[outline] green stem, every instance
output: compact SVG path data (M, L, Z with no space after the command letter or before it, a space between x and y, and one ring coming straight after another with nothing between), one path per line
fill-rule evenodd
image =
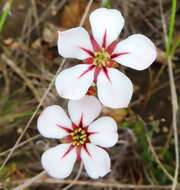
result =
M176 13L176 6L177 4L176 0L172 0L171 12L170 21L169 27L168 38L166 45L166 51L167 55L170 55L171 53L172 45L174 30L175 21Z
M102 7L109 8L111 8L111 5L110 0L102 0Z
M7 18L9 14L12 3L12 0L10 0L7 2L6 3L4 7L1 15L0 16L0 31L1 33L3 29Z

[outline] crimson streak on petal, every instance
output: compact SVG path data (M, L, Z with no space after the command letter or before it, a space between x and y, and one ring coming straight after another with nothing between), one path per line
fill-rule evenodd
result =
M78 78L79 79L83 76L89 72L93 69L94 69L95 66L94 65L90 65Z
M61 124L56 124L58 127L64 130L69 133L73 130L70 129L65 126L59 125Z
M102 47L105 48L106 48L107 42L107 33L105 29L105 33L104 33Z
M70 146L67 150L62 156L63 159L69 152L70 154L70 152L74 147L75 146L71 145Z
M116 53L111 55L111 59L113 59L120 56L125 55L130 53L128 52L123 52L121 53Z
M115 49L118 43L117 41L113 41L106 49L107 52L111 55Z
M86 52L86 53L92 57L94 57L94 53L90 50L87 49L83 47L80 47L80 49L81 49Z
M100 72L101 72L101 68L96 67L94 73L94 78L93 82L96 83L97 82L97 78Z
M101 49L101 48L97 42L91 34L90 36L90 40L93 48L95 52L102 50Z
M105 75L111 84L111 78L110 80L108 69L105 67L103 67L103 71Z

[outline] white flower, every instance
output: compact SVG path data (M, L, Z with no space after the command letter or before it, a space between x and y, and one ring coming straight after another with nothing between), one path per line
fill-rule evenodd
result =
M99 101L93 96L84 96L83 98L77 101L71 100L68 103L68 111L69 117L61 107L56 105L50 106L45 109L41 114L38 119L38 130L44 137L58 139L64 138L64 144L61 144L44 152L41 159L42 165L49 175L53 177L62 179L68 177L72 171L74 165L77 160L81 159L89 176L92 178L104 177L103 176L110 172L110 159L108 154L103 148L111 147L115 145L118 139L117 128L116 122L110 117L102 117L96 120L101 111L101 105Z
M76 58L84 61L84 63L65 70L60 73L56 80L56 88L60 96L64 98L76 100L84 96L94 82L97 86L97 92L100 100L106 107L116 108L127 107L132 96L133 88L131 81L121 72L114 68L113 68L116 62L125 66L138 70L143 70L150 66L156 58L156 49L152 41L143 35L137 34L132 35L126 39L121 41L118 43L115 41L118 37L124 25L124 19L119 11L114 9L99 8L92 12L90 16L90 22L92 30L92 35L89 35L85 29L81 27L77 27L63 32L59 32L58 45L58 51L60 55L66 58Z

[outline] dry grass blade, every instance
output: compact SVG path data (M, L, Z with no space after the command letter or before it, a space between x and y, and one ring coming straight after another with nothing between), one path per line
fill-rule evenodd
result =
M29 138L26 140L18 144L20 145L16 146L16 150L17 149L23 146L28 143L33 141L34 140L38 139L40 136L41 135L38 135L34 136L30 138ZM0 157L8 153L13 149L11 148L7 150L5 150L5 151L0 153Z
M50 11L56 4L59 0L52 0L47 8L42 14L38 20L36 20L36 21L32 27L31 28L29 32L30 34L37 26L38 28L38 26L42 21L43 23L43 21L47 16ZM61 2L60 0L59 8L63 7L63 6L66 2L68 0L62 0ZM23 40L27 37L27 34L25 35L20 39Z
M149 137L147 135L147 140L149 145L150 151L151 149L152 154L159 166L163 171L166 176L172 181L174 180L173 176L168 172L159 159L155 151L151 141Z
M78 172L76 176L72 182L73 183L68 184L67 186L62 189L63 190L67 190L72 187L75 183L77 181L78 181L79 178L82 172L83 166L83 162L81 162L80 165Z
M41 173L30 179L26 180L26 182L25 182L21 185L15 188L12 189L14 190L22 190L26 188L32 184L32 183L40 178L46 174L46 173L47 172L43 171Z
M40 101L40 98L35 88L31 82L24 74L21 69L18 68L15 63L4 54L2 54L1 57L4 62L16 73L19 77L23 79L28 88L31 90L38 102Z
M172 108L173 115L173 119L172 123L174 131L175 147L176 163L176 165L174 177L172 190L175 190L178 182L179 165L179 151L178 138L177 121L178 105L176 90L175 86L174 77L172 66L172 61L170 57L168 57L168 69L170 81L171 92Z
M169 173L162 163L159 159L159 158L154 149L153 145L151 141L151 139L147 134L146 136L149 147L150 150L154 158L159 166L167 177L172 181L174 180L173 176ZM141 122L142 120L142 122L147 129L147 125L144 121L139 115L138 117Z

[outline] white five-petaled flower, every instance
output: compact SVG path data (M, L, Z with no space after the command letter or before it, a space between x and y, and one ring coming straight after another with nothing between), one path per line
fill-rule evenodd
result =
M92 30L92 35L89 35L87 31L81 27L77 27L63 32L59 32L58 45L58 51L60 55L66 58L76 58L84 61L83 63L65 70L60 73L56 80L56 88L59 95L64 98L77 100L83 97L94 82L97 86L97 91L98 97L103 104L108 107L114 108L127 107L132 96L133 88L131 81L121 72L114 68L115 62L137 70L143 70L150 66L156 58L156 49L152 41L143 35L139 34L135 34L117 43L116 41L124 25L124 19L119 11L114 9L99 8L92 12L90 16L90 22Z
M38 130L44 137L58 139L64 138L64 144L61 144L44 152L41 160L44 168L50 176L62 179L68 177L70 174L76 161L77 160L81 159L89 176L92 178L102 177L107 174L110 170L110 159L108 154L103 148L111 147L115 145L118 139L117 128L116 122L110 117L102 117L96 120L101 111L101 105L99 101L93 96L85 96L81 99L76 101L72 100L68 101L68 109L69 117L61 107L56 105L50 106L45 109L41 114L38 119Z

